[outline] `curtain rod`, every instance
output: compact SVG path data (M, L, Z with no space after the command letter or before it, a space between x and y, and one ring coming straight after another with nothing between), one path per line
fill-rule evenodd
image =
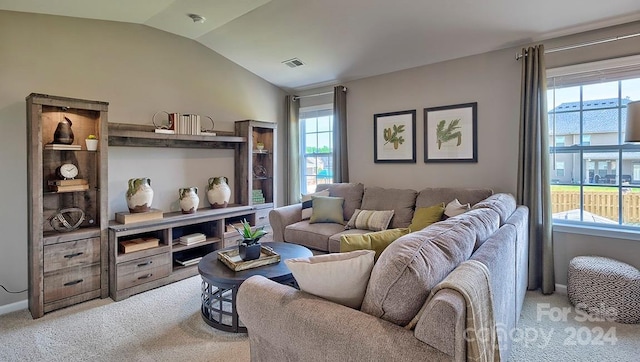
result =
M567 46L545 50L545 54L580 48L595 45L616 41L621 40L627 39L635 37L640 36L640 33L631 34L620 36L616 36L616 37L598 40L582 43ZM516 60L519 60L527 54L516 53Z
M334 93L333 91L329 91L331 92L326 92L314 94L305 95L301 96L293 96L294 100L297 100L301 98L314 97L319 96L335 94ZM341 87L343 88L343 92L347 92L347 88L345 87Z

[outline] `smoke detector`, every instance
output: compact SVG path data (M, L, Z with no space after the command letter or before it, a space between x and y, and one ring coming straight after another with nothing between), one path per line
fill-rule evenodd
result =
M206 20L206 18L197 14L187 14L188 17L192 19L194 23L204 23Z
M291 68L295 68L304 65L304 64L300 59L296 58L294 58L287 60L281 62Z

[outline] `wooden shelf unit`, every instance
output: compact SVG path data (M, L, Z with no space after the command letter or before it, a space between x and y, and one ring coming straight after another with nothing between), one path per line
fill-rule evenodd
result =
M33 93L26 97L27 108L28 164L28 272L29 308L34 319L38 318L51 311L98 297L108 297L107 190L107 142L108 132L107 123L108 103ZM47 182L59 179L55 169L64 163L73 163L79 170L77 178L86 180L89 189L77 191L52 192ZM66 232L56 231L49 221L60 209L79 208L85 213L85 219L76 230ZM80 147L76 150L45 149L44 145L52 143L57 126L66 117L72 121L71 129L74 135L74 144ZM99 139L98 150L87 151L84 140L91 133Z
M109 123L109 146L149 147L190 148L230 149L234 149L236 145L247 141L246 137L238 137L232 132L224 132L216 131L217 136L172 134L154 133L155 127L151 125L144 125L117 123Z
M226 225L246 219L250 224L255 225L257 219L260 223L260 215L256 216L256 210L250 206L231 205L225 208L215 209L200 209L192 214L183 214L179 212L165 213L162 219L126 224L121 224L111 221L109 225L110 270L110 295L116 302L132 295L190 277L198 274L197 264L182 266L177 260L185 261L204 256L216 250L237 244L238 238L236 232L226 232ZM118 242L145 236L152 236L161 239L158 247L127 253L123 253L118 250ZM190 245L179 244L179 237L197 232L204 233L207 237L206 241Z

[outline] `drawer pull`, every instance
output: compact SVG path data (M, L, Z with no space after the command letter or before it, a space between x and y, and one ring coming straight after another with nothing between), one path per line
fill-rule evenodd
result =
M149 260L149 261L142 263L141 263L136 266L140 267L147 266L151 264L152 264L152 260Z
M64 258L66 258L71 259L71 258L79 256L85 254L82 252L78 252L76 253L65 255L64 254Z
M70 282L64 283L64 286L70 286L81 283L82 281L83 283L83 279L79 279L79 280L72 281Z
M149 274L147 274L143 276L138 277L138 280L146 279L151 277L154 275L151 273Z
M263 220L267 218L264 216L261 217L259 217L259 220Z

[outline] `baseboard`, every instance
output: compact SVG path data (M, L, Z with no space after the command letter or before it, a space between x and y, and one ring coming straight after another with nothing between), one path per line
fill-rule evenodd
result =
M28 308L28 300L24 300L22 301L0 306L0 315L2 315Z
M559 284L555 284L555 291L559 294L567 295L567 286L565 285Z

